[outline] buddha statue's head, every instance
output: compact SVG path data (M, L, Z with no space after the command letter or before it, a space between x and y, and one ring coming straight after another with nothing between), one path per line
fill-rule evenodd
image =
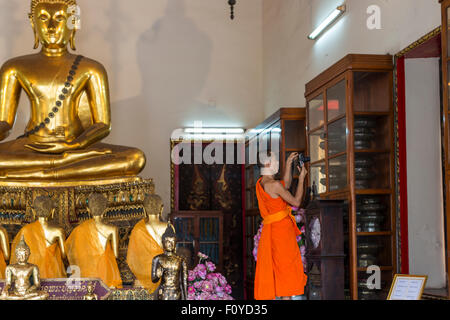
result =
M144 204L145 211L148 216L157 216L161 217L164 207L164 205L161 197L158 195L152 194L154 195L147 195L144 199L143 206Z
M91 295L92 294L94 293L95 285L93 282L89 282L87 285L87 294Z
M15 251L16 259L19 264L23 264L27 262L30 255L30 249L28 245L27 245L25 241L24 237L23 235L20 241L17 245L15 249Z
M174 229L173 226L169 224L164 233L162 236L162 241L163 247L165 252L174 252L176 249L176 234Z
M53 201L50 197L46 196L40 196L36 197L33 203L32 210L37 218L48 218L53 215L56 209L55 203Z
M108 199L101 194L99 193L92 193L88 198L88 212L94 217L101 217L105 212L108 206Z
M75 44L74 39L76 31L76 24L72 22L75 17L71 11L77 5L76 0L31 0L31 10L29 17L35 36L35 42L34 49L38 48L40 42L44 48L56 50L61 49L65 49L69 43L71 47L75 51Z

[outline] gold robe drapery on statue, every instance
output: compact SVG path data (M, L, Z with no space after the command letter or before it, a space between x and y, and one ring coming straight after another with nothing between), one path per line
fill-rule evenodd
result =
M30 248L31 254L28 262L37 266L38 266L40 273L40 277L45 279L54 278L66 278L65 268L63 262L60 248L58 243L55 243L48 247L46 245L46 240L44 231L40 223L37 221L23 227L16 236L13 241L11 248L11 252L15 252L16 247L19 243L23 235L25 241ZM17 263L15 255L11 256L11 264L15 264Z
M152 294L157 289L161 282L153 283L151 279L151 270L152 262L154 257L163 253L164 251L148 232L146 226L145 219L144 219L137 223L131 233L128 247L127 258L127 262L131 270L137 279L137 284L142 286Z
M67 254L70 265L77 265L80 269L80 276L83 278L99 278L109 287L122 288L122 282L117 262L110 241L107 242L106 249L102 247L101 243L98 237L98 231L94 220L91 219L84 222L74 229L66 242L66 246Z
M5 274L6 264L3 252L0 248L0 279L5 279Z

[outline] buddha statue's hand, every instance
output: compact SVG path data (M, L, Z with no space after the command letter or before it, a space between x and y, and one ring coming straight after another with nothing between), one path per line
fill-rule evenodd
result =
M11 128L11 127L8 123L4 121L0 121L0 141L1 141L5 139L9 136Z
M80 145L78 143L56 142L50 142L52 143L44 142L33 142L35 143L25 145L25 147L34 151L42 153L53 154L60 154L68 151L80 149Z

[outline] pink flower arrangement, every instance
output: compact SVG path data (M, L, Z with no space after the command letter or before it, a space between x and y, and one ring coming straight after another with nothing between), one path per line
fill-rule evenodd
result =
M214 273L216 266L205 254L199 253L198 255L200 259L199 263L193 270L189 271L188 278L188 300L234 300L231 296L232 290L231 286L227 282L226 278L221 273Z

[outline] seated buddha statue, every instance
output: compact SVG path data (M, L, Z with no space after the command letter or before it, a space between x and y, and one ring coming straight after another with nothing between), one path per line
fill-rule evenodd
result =
M60 278L65 278L67 277L63 261L66 257L66 253L64 245L65 239L64 229L50 225L48 220L54 213L56 209L55 205L50 197L46 196L39 196L34 199L32 208L33 214L37 217L37 221L24 226L17 234L13 241L11 248L13 252L23 236L29 246L31 254L30 253L29 262L36 265L40 271L41 278L47 279ZM17 263L16 259L13 257L10 263Z
M30 250L23 237L15 249L15 258L18 262L16 264L12 264L6 267L6 281L4 287L0 296L0 300L46 300L48 297L48 293L40 291L40 280L39 269L36 265L28 263L28 259L30 255Z
M35 49L42 47L39 53L17 57L5 62L0 70L0 141L6 139L14 125L20 96L22 90L26 93L31 105L30 117L24 135L14 140L0 144L0 178L12 181L55 181L86 180L135 176L143 170L146 162L144 153L138 149L107 144L101 142L111 131L111 117L108 78L104 67L97 61L70 53L68 47L75 51L75 34L77 30L69 23L73 17L68 9L77 4L75 0L31 0L31 11L29 17L35 36Z
M138 222L130 234L127 255L127 262L130 269L136 277L135 285L145 287L151 294L157 289L160 283L153 283L151 277L151 269L150 267L154 257L163 253L162 236L168 227L168 223L161 221L161 218L164 207L161 197L157 195L147 195L144 200L144 210L147 217Z
M10 250L10 246L8 233L7 233L6 229L0 226L0 279L4 279L5 277L6 262L9 260Z
M100 278L108 287L115 288L122 288L122 282L117 262L116 260L119 255L119 240L118 229L114 226L102 222L102 217L106 211L108 204L108 199L101 194L95 193L88 196L88 213L94 217L82 223L73 230L66 241L66 245L67 255L70 265L78 266L80 270L80 276L83 278Z

